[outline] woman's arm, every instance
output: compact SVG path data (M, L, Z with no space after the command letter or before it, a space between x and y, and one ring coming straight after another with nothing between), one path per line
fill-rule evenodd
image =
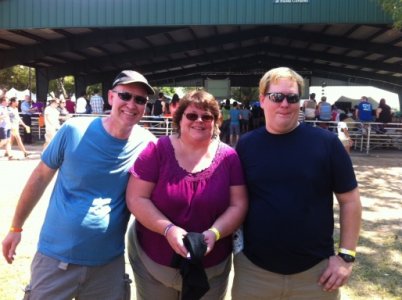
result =
M126 200L128 208L139 222L148 229L159 234L164 235L175 252L184 257L187 257L187 250L184 245L182 238L187 232L183 229L175 225L171 226L172 222L154 205L150 199L151 194L154 188L155 183L142 180L131 175L128 184L126 194ZM167 232L164 231L170 226Z
M240 186L230 186L230 204L223 214L217 218L212 227L217 229L221 238L231 235L236 229L238 229L243 222L248 208L248 200L246 188L243 184ZM207 230L203 232L206 241L208 245L207 254L213 249L217 236L212 230Z

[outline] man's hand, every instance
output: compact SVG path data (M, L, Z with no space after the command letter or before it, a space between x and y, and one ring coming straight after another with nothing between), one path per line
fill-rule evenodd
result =
M323 287L324 291L332 292L336 290L345 284L346 284L352 272L353 263L347 263L339 256L335 255L330 257L329 260L328 265L324 272L319 279L319 284Z
M2 243L2 247L3 255L7 262L10 264L12 263L16 254L16 249L21 240L21 233L17 232L9 232L7 236L5 238Z

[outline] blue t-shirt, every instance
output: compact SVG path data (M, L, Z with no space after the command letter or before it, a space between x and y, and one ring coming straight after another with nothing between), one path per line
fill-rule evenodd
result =
M68 263L93 266L106 264L124 253L124 237L130 215L125 203L125 191L129 176L128 170L133 164L138 155L154 137L150 132L138 126L134 127L130 138L126 140L114 138L104 129L101 118L77 117L69 120L63 125L42 155L42 160L48 167L59 170L50 199L49 205L39 239L38 251L43 254Z
M369 122L373 121L372 108L372 104L366 101L361 101L358 106L358 117L360 121Z
M282 274L292 274L305 271L334 253L333 231L334 227L333 206L333 193L343 193L353 190L357 184L351 160L337 136L330 132L322 129L301 124L290 133L279 135L270 134L264 126L246 134L238 142L237 149L245 174L249 197L249 208L244 225L244 254L256 265L269 271ZM309 148L305 145L314 145Z
M233 125L239 125L240 123L240 110L238 109L232 108L229 113L230 115L230 123Z

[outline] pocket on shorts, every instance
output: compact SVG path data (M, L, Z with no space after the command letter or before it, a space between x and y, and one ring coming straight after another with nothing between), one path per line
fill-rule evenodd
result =
M129 276L129 274L124 274L124 300L130 300L131 296L131 285L132 281Z
M29 284L25 287L24 291L24 295L23 300L29 300L31 296L31 286Z

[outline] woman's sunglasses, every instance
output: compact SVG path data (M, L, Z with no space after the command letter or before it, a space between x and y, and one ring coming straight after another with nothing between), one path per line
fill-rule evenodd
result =
M145 105L147 101L147 98L142 96L132 94L128 92L122 92L114 91L112 90L113 93L117 93L118 97L122 100L126 102L131 101L129 100L134 99L134 102L139 105Z
M189 121L195 121L200 119L204 122L212 122L213 119L214 121L214 116L209 114L197 115L199 114L193 113L186 113L188 114L184 114Z
M300 96L297 94L293 94L273 93L267 93L264 95L268 96L271 101L276 103L280 103L286 98L288 103L294 104L292 103L298 103L300 99Z

